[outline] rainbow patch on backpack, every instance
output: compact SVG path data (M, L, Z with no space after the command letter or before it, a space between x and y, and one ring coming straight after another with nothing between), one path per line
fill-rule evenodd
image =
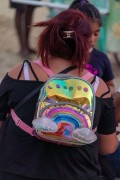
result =
M37 105L37 109L35 118L32 123L36 134L40 139L51 142L66 145L76 146L88 144L94 142L97 138L95 134L92 129L93 127L93 123L95 107L95 97L93 88L90 83L76 76L65 75L61 74L62 75L56 75L48 79L41 90L40 93Z

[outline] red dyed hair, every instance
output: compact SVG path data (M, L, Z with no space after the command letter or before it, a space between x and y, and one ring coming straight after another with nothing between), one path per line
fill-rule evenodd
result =
M38 56L40 56L44 65L48 67L48 59L49 55L54 56L61 57L67 59L71 61L73 65L75 65L79 67L79 69L83 69L84 68L84 64L86 64L88 59L89 53L89 39L91 36L91 31L90 27L89 22L85 16L80 12L76 10L70 9L69 9L60 13L52 19L34 24L33 26L36 27L46 27L40 35L39 37L37 46L38 50ZM73 32L71 36L71 38L64 38L64 34L63 36L64 31L71 31Z

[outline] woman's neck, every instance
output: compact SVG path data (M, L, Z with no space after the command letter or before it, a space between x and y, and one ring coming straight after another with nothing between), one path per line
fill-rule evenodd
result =
M57 57L49 57L48 61L49 67L56 75L59 71L60 72L68 67L73 66L72 62L69 60ZM82 76L86 73L86 70L84 70L81 72L80 73L78 68L75 69L69 72L71 73L69 74Z
M50 69L54 71L55 72L59 72L68 67L73 65L72 62L66 59L61 58L57 57L50 57L48 60L48 62Z

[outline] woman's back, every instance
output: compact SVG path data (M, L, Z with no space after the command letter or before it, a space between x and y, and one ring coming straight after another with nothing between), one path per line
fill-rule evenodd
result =
M81 179L85 180L90 179L94 179L99 180L101 173L98 160L98 155L99 149L102 154L107 154L115 151L117 144L117 139L115 131L114 109L110 93L108 93L108 89L104 82L99 78L99 84L96 93L96 106L93 127L98 138L95 142L87 145L83 145L79 147L66 146L40 140L30 135L19 128L19 124L15 124L12 118L8 118L8 114L22 99L39 86L42 88L45 81L49 78L45 71L35 63L33 62L29 64L28 73L30 76L30 80L25 80L23 66L19 65L11 70L4 78L0 86L0 118L4 123L1 130L0 136L0 174L3 179L9 172L9 178L11 174L16 175L21 177L21 180L29 178L43 180L41 179L62 180L67 179L71 180L76 179ZM88 45L90 34L89 24L86 18L79 12L72 10L66 10L53 19L46 22L39 23L35 26L47 26L40 37L38 45L38 55L41 55L42 65L50 69L56 74L71 66L76 66L76 68L66 73L68 74L82 77L87 73L84 67L88 57L89 51ZM29 126L32 127L32 122L36 109L36 104L38 99L39 93L37 93L22 106L17 112L18 117ZM88 80L94 86L96 78L92 77ZM68 36L68 31L71 34ZM1 173L4 172L4 175Z
M100 169L98 161L98 140L91 144L75 148L76 147L67 147L46 142L38 140L26 133L15 125L13 120L6 120L7 133L5 129L1 132L3 139L1 142L0 147L3 147L0 151L1 164L0 167L4 169L4 163L7 171L11 166L11 172L13 171L16 165L17 173L22 173L27 176L32 176L33 172L38 175L33 176L36 178L41 177L47 178L48 176L52 179L59 177L61 180L63 175L65 179L75 179L73 178L79 179L80 177L84 179L86 178L86 174L92 177L100 175ZM7 76L4 81L6 85L8 83L11 85L10 92L7 93L11 100L9 106L13 106L13 107L31 91L40 85L44 80L40 79L40 81L26 81L21 77L19 78L22 80L15 80L14 78L18 76L18 72L20 71L19 66L13 70ZM113 124L109 122L110 129L104 130L104 126L103 121L107 125L107 119L105 120L103 119L100 125L98 125L101 114L106 107L104 103L104 99L100 98L103 92L108 90L105 85L104 88L104 84L100 79L99 90L97 92L96 103L96 107L94 123L93 129L98 126L99 131L104 133L108 133L113 129L114 133L114 128ZM38 97L38 93L37 95L27 102L18 112L18 114L22 120L29 125L32 126L31 122L34 116L35 109L36 105L36 101ZM36 73L39 67L40 74L45 74L40 71L43 71L39 66L32 62L32 66L38 78L40 78L38 74ZM22 162L24 168L22 169L14 163L16 160L19 161L19 166ZM5 149L12 152L11 157L5 155ZM76 69L69 72L70 74L77 75L78 70ZM110 102L109 93L105 102ZM7 139L10 135L12 142L9 142ZM32 76L31 70L29 68L30 76ZM31 170L27 174L28 168ZM15 148L14 144L18 144ZM101 82L103 84L101 89ZM4 142L5 141L8 143L4 144ZM47 169L46 173L43 172ZM63 174L67 171L68 173ZM109 116L107 117L111 116L111 112ZM37 163L37 168L35 167ZM85 74L85 71L82 72ZM21 94L21 97L18 95ZM25 157L23 158L19 157Z

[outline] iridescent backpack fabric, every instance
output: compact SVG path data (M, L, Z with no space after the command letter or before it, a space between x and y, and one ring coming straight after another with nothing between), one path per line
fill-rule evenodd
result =
M49 141L55 142L59 144L73 145L77 145L88 144L94 142L96 139L96 137L93 131L92 131L94 115L95 105L95 98L93 90L91 84L84 80L76 76L64 75L55 75L47 81L41 90L38 102L37 112L36 113L36 117L33 121L33 125L35 129L38 136L43 139Z
M32 122L33 126L32 131L30 134L35 136L40 139L54 143L72 146L77 146L89 144L95 141L97 138L93 129L93 124L95 108L95 95L94 90L91 84L87 81L79 77L65 74L57 74L59 75L54 75L48 79L40 91L40 94L38 99L35 117Z

